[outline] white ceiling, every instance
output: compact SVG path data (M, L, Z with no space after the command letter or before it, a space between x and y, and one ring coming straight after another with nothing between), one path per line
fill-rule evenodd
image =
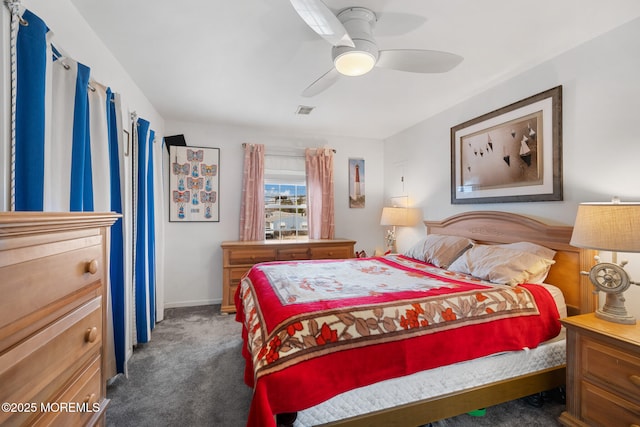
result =
M302 90L331 68L331 46L308 27L295 12L288 0L71 0L163 117L167 120L181 120L258 127L277 132L386 138L495 84L598 35L640 16L640 1L634 0L350 0L325 0L334 13L349 6L365 6L377 12L378 20L374 32L380 49L429 49L453 52L466 58L457 68L446 74L417 74L377 68L362 77L343 77L333 87L310 99L300 96ZM299 105L315 106L315 110L308 117L294 114Z

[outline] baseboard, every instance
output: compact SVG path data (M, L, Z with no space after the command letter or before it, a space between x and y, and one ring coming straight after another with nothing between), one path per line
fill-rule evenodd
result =
M222 300L220 297L220 299L202 300L182 301L178 302L164 303L164 309L173 308L189 307L218 304L221 304Z

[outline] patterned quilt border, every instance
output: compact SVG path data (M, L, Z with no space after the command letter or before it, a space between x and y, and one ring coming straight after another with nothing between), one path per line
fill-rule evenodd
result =
M268 334L263 315L255 304L256 298L254 284L246 276L241 283L240 294L246 315L245 326L248 333L248 349L252 357L255 380L264 375L275 372L309 359L338 351L426 335L468 325L479 324L512 317L538 315L539 311L533 296L525 287L501 287L471 290L449 295L440 295L368 305L360 305L300 314L292 317L281 323Z

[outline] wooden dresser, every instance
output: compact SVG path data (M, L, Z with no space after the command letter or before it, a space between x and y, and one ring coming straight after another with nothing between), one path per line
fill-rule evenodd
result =
M261 262L274 261L320 259L332 259L353 258L355 241L343 239L334 239L330 240L315 240L301 241L279 240L251 241L226 241L221 244L223 251L223 297L221 311L227 313L235 312L234 295L241 278L253 265Z
M105 288L107 269L105 249L106 235L117 214L71 213L2 212L0 216L0 405L0 425L7 426L29 425L49 425L72 426L104 424L104 412L107 406L103 351L106 329Z
M623 426L640 426L640 326L619 324L601 320L592 313L584 315L570 317L562 320L567 329L567 409L561 414L560 421L565 426L604 426L608 427Z

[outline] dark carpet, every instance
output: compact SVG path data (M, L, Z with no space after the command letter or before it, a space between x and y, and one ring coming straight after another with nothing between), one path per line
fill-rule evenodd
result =
M177 426L192 427L203 426L240 427L245 426L252 392L243 382L244 361L241 355L241 328L232 315L219 315L219 305L171 309L166 310L164 320L155 327L150 343L137 346L129 363L129 377L119 376L108 386L107 396L111 401L106 414L107 427L149 426ZM487 408L485 417L474 417L467 414L433 423L433 427L508 426L538 426L542 427L559 426L557 419L565 406L550 398L539 408L530 405L522 399Z

